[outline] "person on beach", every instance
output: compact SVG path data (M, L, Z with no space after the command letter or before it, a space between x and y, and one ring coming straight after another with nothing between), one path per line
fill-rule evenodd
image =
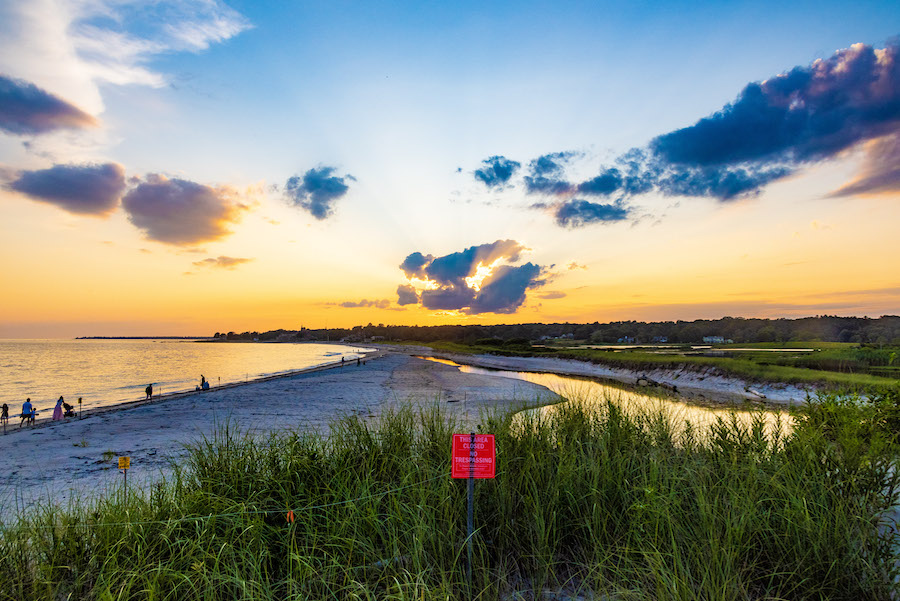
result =
M210 386L208 382L205 378L205 376L201 375L201 382L200 389L203 390L208 390Z
M7 404L3 403L0 409L0 423L6 425L9 420L9 409Z
M146 395L146 399L148 400L152 399L153 388L151 383L150 385L149 383L145 390Z
M36 412L29 398L28 397L22 407L21 419L19 427L21 428L27 419L29 424L33 425L35 420L35 416Z
M63 421L63 406L64 400L63 396L60 396L53 411L52 418L53 421Z

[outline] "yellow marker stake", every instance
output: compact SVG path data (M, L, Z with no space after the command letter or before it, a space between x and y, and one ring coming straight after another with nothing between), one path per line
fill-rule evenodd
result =
M127 472L130 467L130 456L120 456L118 459L118 468L123 471L124 479L124 485L127 496Z

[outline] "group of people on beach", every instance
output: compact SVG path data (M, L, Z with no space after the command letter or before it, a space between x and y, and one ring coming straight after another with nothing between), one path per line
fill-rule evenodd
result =
M201 380L200 385L199 385L195 387L195 391L202 391L209 390L210 386L204 375L201 374Z
M199 385L195 387L195 391L202 391L209 390L210 386L204 375L201 374L201 380ZM153 394L153 384L149 383L145 389L145 393L146 395L145 400L152 400Z
M71 417L75 417L74 406L65 402L63 396L60 396L53 411L52 421L62 421L66 418ZM23 404L20 416L21 420L19 425L20 429L26 422L30 425L34 425L35 419L38 412L34 407L29 396ZM4 402L0 408L0 422L4 427L8 424L9 418L9 406Z
M53 411L52 421L62 421L66 418L71 417L75 417L74 407L64 401L64 397L60 396ZM34 425L35 419L38 412L33 406L29 397L23 404L20 416L21 420L19 426L20 427L27 422L30 425ZM8 424L9 418L9 406L4 402L0 408L0 422L4 427ZM205 391L210 389L210 385L205 376L201 374L200 384L195 387L195 391ZM151 400L153 395L153 384L151 383L145 388L146 400ZM341 359L341 366L343 366L345 361L344 356ZM358 357L356 361L357 366L361 365Z
M65 402L63 396L60 396L54 409L52 417L53 421L61 421L69 417L75 417L74 406Z

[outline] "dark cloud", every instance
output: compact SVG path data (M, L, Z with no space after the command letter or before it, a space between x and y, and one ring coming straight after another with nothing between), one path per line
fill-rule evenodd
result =
M834 193L839 196L900 190L900 61L900 45L895 41L881 50L860 43L806 66L800 66L767 80L748 84L731 104L690 126L655 137L646 148L632 149L601 170L597 176L572 186L562 179L556 162L540 157L532 162L533 177L525 179L526 192L543 194L617 197L616 205L595 205L574 199L555 205L557 222L570 228L601 220L619 220L627 198L655 191L667 196L707 197L725 201L754 196L769 184L786 177L806 165L832 158L856 145L865 144L868 154L864 170L857 178Z
M431 310L454 310L470 314L489 313L513 313L525 302L527 290L543 285L546 281L540 278L544 269L532 263L516 266L508 265L518 261L526 247L514 240L498 240L492 243L469 247L462 251L435 258L418 252L410 254L400 266L408 278L424 279L430 282L430 287L418 292L414 286L401 284L397 290L400 305L421 303L424 308ZM480 276L478 266L492 266L492 270L478 286L477 279L466 279ZM495 265L500 260L506 264Z
M582 194L606 196L618 191L624 186L624 179L618 168L610 168L605 170L599 175L591 179L581 183L577 187L577 191Z
M752 165L744 166L716 166L690 167L666 164L657 157L650 156L634 148L631 153L632 158L622 162L627 165L627 172L615 167L605 168L599 175L576 186L575 190L581 194L607 197L614 194L619 196L621 200L655 190L666 196L681 196L708 197L726 201L758 194L762 186L792 174L794 170L785 165L771 166Z
M500 188L506 184L521 166L518 162L510 160L502 156L493 156L481 162L483 167L474 172L474 177L482 182L489 188Z
M114 163L101 164L73 165L56 165L47 169L21 172L15 180L9 182L6 186L35 200L52 204L71 213L84 215L105 216L115 210L126 187L125 170L121 165Z
M565 165L573 158L579 155L578 153L567 151L547 154L530 161L528 167L530 175L524 177L526 192L532 194L554 195L558 196L568 194L574 190L574 186L563 178Z
M204 267L233 270L240 265L253 261L253 259L247 258L239 258L224 256L220 256L215 258L208 258L201 261L192 262L194 266L200 267Z
M182 179L169 179L162 175L151 174L124 196L122 203L131 223L143 231L148 239L179 246L190 246L201 242L217 240L231 233L228 227L239 220L241 216L249 207L239 200L238 194L228 188L214 188Z
M537 177L558 177L562 175L565 164L578 155L578 153L567 151L543 155L529 162L529 170L532 176Z
M414 287L410 285L399 285L397 289L398 300L396 304L402 306L419 303L419 297Z
M390 300L386 299L376 300L370 300L364 299L358 302L347 301L345 302L339 303L339 306L346 308L369 308L386 309L390 307Z
M607 223L628 220L631 210L618 201L612 204L600 204L578 199L573 199L555 206L554 214L557 224L564 227L573 228L579 227L593 223Z
M658 137L649 144L653 166L662 173L658 185L663 193L693 196L709 196L723 200L754 194L767 184L791 174L804 164L831 158L857 144L900 132L900 48L896 43L879 50L860 43L806 67L798 67L768 80L746 86L735 102L691 126ZM877 165L872 183L877 187L882 174L889 175L893 146L874 144L869 165Z
M648 193L654 188L659 178L661 169L659 165L650 162L646 151L634 147L616 159L617 167L622 177L621 192L627 196L633 196Z
M575 188L571 183L563 180L544 177L540 177L524 176L524 180L526 192L530 194L536 194L553 195L558 196L572 193Z
M47 133L60 129L78 129L98 126L95 118L69 103L29 82L0 75L0 130L17 135L31 135Z
M762 186L788 175L793 171L781 166L768 168L719 168L709 167L697 169L674 171L661 178L657 183L659 190L667 195L710 197L725 201L758 194Z
M414 252L407 256L401 265L399 266L404 272L408 278L414 278L425 279L424 267L432 262L435 258L430 254L426 256L419 252Z
M424 272L428 278L443 285L459 284L464 278L474 276L479 264L489 265L499 259L504 259L510 262L516 262L519 258L519 253L525 249L522 245L513 240L498 240L492 243L469 247L463 251L432 259L430 263L424 267Z
M421 301L424 308L431 310L459 310L471 305L475 297L475 291L464 284L445 286L437 289L425 290L421 293Z
M729 165L751 162L767 164L786 162L792 164L831 157L857 143L897 131L900 118L900 47L896 43L881 50L862 44L855 44L807 67L798 67L761 83L752 83L745 87L735 102L693 125L656 138L649 144L654 154L667 163L697 167Z
M347 193L350 187L344 181L356 181L350 174L342 177L333 176L336 167L321 166L307 171L303 176L294 176L288 179L284 189L289 200L294 204L310 212L313 217L319 220L323 220L334 214L334 204Z
M540 278L542 271L541 267L530 262L519 266L500 265L493 272L484 282L469 307L463 309L465 313L474 314L487 313L512 314L526 301L526 290L538 287L546 282Z
M900 192L900 134L894 134L871 142L867 145L866 152L867 156L862 170L855 180L850 182L830 195L836 197L873 194L889 192Z

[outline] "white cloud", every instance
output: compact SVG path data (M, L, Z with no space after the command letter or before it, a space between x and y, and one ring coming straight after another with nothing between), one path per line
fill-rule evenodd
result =
M198 52L234 36L251 26L245 18L219 0L29 0L21 2L0 2L0 73L29 81L94 115L101 113L104 107L100 84L162 86L166 83L165 74L155 71L149 63L153 58L167 52Z

